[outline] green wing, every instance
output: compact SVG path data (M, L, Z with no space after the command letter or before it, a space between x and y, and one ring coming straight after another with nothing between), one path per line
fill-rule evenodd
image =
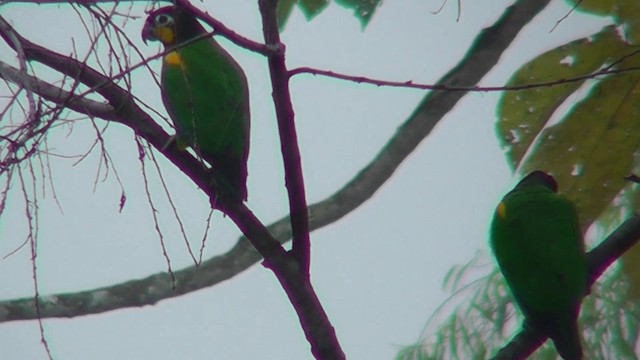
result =
M163 100L177 129L179 139L194 148L196 152L211 164L215 171L235 194L246 200L247 159L249 150L249 102L247 82L244 72L225 50L220 47L212 38L197 41L177 50L181 63L177 65L164 62L162 73Z
M559 353L566 359L581 359L580 339L578 334L577 319L582 298L586 292L587 272L584 246L575 208L571 201L543 186L532 186L515 190L506 195L496 212L491 228L491 244L500 267L515 299L530 324L546 332L553 340Z

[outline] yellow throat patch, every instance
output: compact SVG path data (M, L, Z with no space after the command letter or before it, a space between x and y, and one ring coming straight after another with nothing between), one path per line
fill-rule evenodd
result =
M165 64L169 66L174 66L179 67L184 70L185 66L183 60L180 54L176 51L171 51L171 52L165 55L163 59Z

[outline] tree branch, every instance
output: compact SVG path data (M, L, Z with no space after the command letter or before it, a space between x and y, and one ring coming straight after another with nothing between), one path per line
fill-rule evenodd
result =
M78 98L69 92L42 80L26 74L20 70L10 65L0 61L0 78L4 79L24 87L28 87L42 97L55 103L66 103L68 108L77 112L86 114L92 117L98 117L107 120L112 120L116 118L115 111L113 107L107 104L84 98Z
M288 296L299 318L302 327L308 341L311 345L311 351L316 359L337 360L346 359L336 336L335 331L321 305L309 280L308 274L303 271L297 259L286 253L282 247L278 246L278 252L277 256L270 258L265 257L266 267L272 269ZM250 240L255 236L270 236L267 230L241 202L234 202L235 206L230 208L229 215Z
M245 38L226 26L218 20L212 17L206 12L194 6L187 0L174 0L175 4L186 10L213 28L216 34L223 36L232 42L241 47L266 56L274 52L269 47L264 44Z
M286 253L278 241L274 239L268 231L243 203L239 201L218 196L207 168L187 152L177 150L175 146L162 150L170 137L133 101L132 95L117 85L107 77L75 59L63 56L33 43L17 35L27 60L35 60L75 79L92 88L106 99L115 110L114 120L128 126L162 153L176 166L206 193L210 199L216 199L217 206L233 220L265 260L265 265L273 271L283 287L298 314L306 335L312 345L312 351L323 359L339 359L344 358L335 338L335 333L308 280L300 270L297 262ZM134 294L129 292L130 288L122 288L124 293L117 294L124 299ZM75 303L70 305L82 307L95 302L85 298L86 303ZM7 312L1 311L3 317L9 317L16 308L9 308ZM44 302L59 303L59 299L55 296L47 298ZM5 37L6 33L0 30L0 36ZM166 286L172 283L167 281Z
M508 86L450 86L442 84L422 84L411 81L393 81L369 78L369 77L351 75L325 70L308 67L299 67L289 71L289 77L305 74L327 77L351 82L374 85L380 87L391 87L429 90L452 91L477 92L492 92L513 91L528 90L543 87L551 87L569 83L580 82L601 76L622 74L626 73L639 71L640 67L634 66L614 70L611 65L583 75L567 78L548 81Z
M289 86L289 78L285 60L285 47L280 40L276 13L277 1L269 0L260 0L259 5L262 16L264 38L267 46L279 50L268 56L268 61L273 92L273 97L277 119L285 172L285 184L288 192L292 234L293 232L292 253L300 264L302 270L309 278L310 254L310 237L308 213L299 147L297 137L294 115Z
M52 295L48 298L57 299L58 303L44 304L42 311L42 317L70 317L98 313L116 309L154 304L164 299L182 295L200 289L213 286L242 272L262 259L243 235L230 251L205 261L197 270L193 266L173 273L177 279L175 291L163 290L159 283L167 284L169 278L166 273L158 273L145 278L83 292ZM311 230L316 230L339 220L366 202L390 178L401 163L430 132L462 95L445 91L428 93L419 107L380 151L373 160L362 169L341 189L324 200L309 206L309 224ZM520 0L506 10L498 21L479 35L465 58L438 83L457 82L472 86L490 70L516 35L549 1L531 0ZM33 319L29 309L33 309L33 299L18 299L0 302L0 322ZM291 239L290 217L286 216L269 225L268 230L281 244ZM150 118L135 126L145 128L148 120L148 136L162 132L156 143L165 144L168 137ZM182 172L198 172L202 170L201 166L192 164ZM124 290L129 296L109 296L109 292L120 295ZM63 307L73 303L84 304L78 307ZM85 299L104 299L104 301L85 301ZM123 122L122 117L113 120ZM470 81L456 80L465 78ZM197 169L190 170L192 165ZM151 288L156 292L150 293Z
M588 289L597 280L610 265L640 240L640 215L636 214L628 219L595 248L587 254L588 274ZM546 341L547 336L532 328L525 327L504 347L497 353L493 360L504 360L525 359Z

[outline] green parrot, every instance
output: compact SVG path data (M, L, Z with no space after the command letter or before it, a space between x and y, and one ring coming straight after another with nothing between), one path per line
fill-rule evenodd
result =
M566 360L582 360L581 343L577 321L582 299L587 291L587 266L585 250L576 209L573 203L564 196L557 194L557 182L551 175L541 171L534 171L521 180L502 200L496 209L491 227L490 243L500 268L517 304L525 317L525 326L530 326L548 335L552 340L560 356Z
M179 147L183 150L190 145L198 155L209 162L212 167L217 185L221 185L225 192L246 201L247 160L249 151L249 139L250 119L248 85L244 72L234 59L210 36L206 36L207 32L194 16L181 8L174 6L167 6L151 12L146 20L142 32L143 41L160 41L164 46L166 53L163 57L161 88L163 102L176 128L176 140Z

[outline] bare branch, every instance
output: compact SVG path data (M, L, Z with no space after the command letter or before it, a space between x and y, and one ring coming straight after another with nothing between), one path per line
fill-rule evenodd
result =
M107 104L84 98L73 97L72 93L30 75L26 74L20 70L10 65L0 61L0 77L21 86L28 87L40 96L55 103L65 103L69 109L91 116L106 119L112 119L115 115L115 111L113 107Z
M174 272L176 279L176 290L172 291L167 287L169 276L165 273L159 273L146 278L79 293L53 295L47 298L55 299L57 303L49 303L43 307L42 317L70 317L103 312L115 309L153 304L161 300L181 295L220 283L242 272L262 259L245 237L241 237L236 245L228 252L203 262L199 268L191 267ZM428 94L414 114L406 121L372 161L341 189L324 200L309 206L310 229L315 230L337 221L366 202L392 175L400 164L455 104L461 97L460 93L442 91ZM465 59L438 83L461 83L463 78L468 80L464 84L474 84L488 72L516 35L550 1L530 0L520 0L505 11L497 23L480 34ZM5 321L33 319L28 315L33 308L29 298L0 302L0 322ZM284 243L291 238L291 230L288 217L283 217L269 226L268 230L278 242ZM195 159L191 160L182 159L183 163L181 169L193 179L206 175ZM140 131L147 132L151 136L163 130L153 128L154 123L145 125L143 119L134 118ZM190 158L185 153L181 153L170 147L165 155L171 159L178 157ZM169 138L165 133L156 142L162 146ZM104 299L104 302L87 302L94 298ZM200 185L205 179L193 181ZM123 122L122 117L115 121ZM85 304L80 307L71 305Z
M196 7L186 0L177 0L175 1L165 0L159 2L166 2L168 5L173 3L186 9L204 22L216 30L208 35L219 35L223 36L242 48L265 55L273 52L265 45L247 38L237 33L218 20L209 15L208 12L203 11ZM88 8L95 4L106 3L118 4L120 0L0 0L0 6L11 3L49 4L62 4L71 5L75 4L84 6ZM126 0L131 3L140 2L149 3L149 0Z
M268 58L273 94L285 171L285 182L289 199L289 206L293 236L292 252L300 264L304 272L309 276L310 256L310 247L309 224L303 173L302 169L293 109L290 92L288 76L285 59L285 48L280 40L276 14L277 1L261 0L259 4L262 15L265 41L268 46L281 50L272 54Z
M171 261L166 249L166 244L163 232L161 231L157 213L158 215L158 210L156 209L152 198L144 160L145 156L145 151L142 142L136 136L136 143L138 150L138 159L141 164L141 169L145 191L146 198L150 209L156 233L161 246L163 256L167 266L167 272L170 276L171 279L172 289L175 289L176 279L171 265Z
M6 35L9 40L12 44L17 53L20 66L20 70L25 76L28 75L27 70L26 57L24 53L24 50L21 45L19 40L14 32L9 28L5 27L5 23L0 23L3 28L2 30ZM37 106L35 101L32 87L30 82L26 82L24 87L26 91L26 96L29 104L29 108L27 118L27 123L32 123L36 122L38 117L36 108Z
M162 153L197 185L198 185L218 208L230 217L265 260L264 265L272 270L277 277L299 316L302 326L312 346L314 353L324 359L345 358L337 344L335 333L311 285L306 271L302 271L298 262L284 250L280 244L246 206L234 197L230 199L223 194L218 194L208 169L202 163L186 152L178 150L175 145L165 149L168 138L167 134L135 103L132 94L114 83L112 79L100 73L86 64L71 57L67 57L30 42L16 34L19 44L23 48L26 59L38 61L88 86L104 97L115 110L112 120L128 126ZM0 30L0 35L7 41L7 31ZM66 101L58 105L66 106ZM39 311L38 320L42 317Z
M288 75L291 77L298 75L307 74L328 77L358 83L368 84L380 87L392 87L442 91L463 92L491 92L514 91L526 90L543 87L550 87L569 83L580 82L602 76L622 74L632 72L640 71L640 67L633 67L614 69L613 64L603 69L575 77L542 82L510 86L451 86L444 84L423 84L415 83L411 80L405 81L394 81L377 79L361 76L357 76L308 67L301 67L290 70ZM632 55L636 55L635 51ZM621 61L616 61L616 64ZM628 54L625 58L630 56Z

